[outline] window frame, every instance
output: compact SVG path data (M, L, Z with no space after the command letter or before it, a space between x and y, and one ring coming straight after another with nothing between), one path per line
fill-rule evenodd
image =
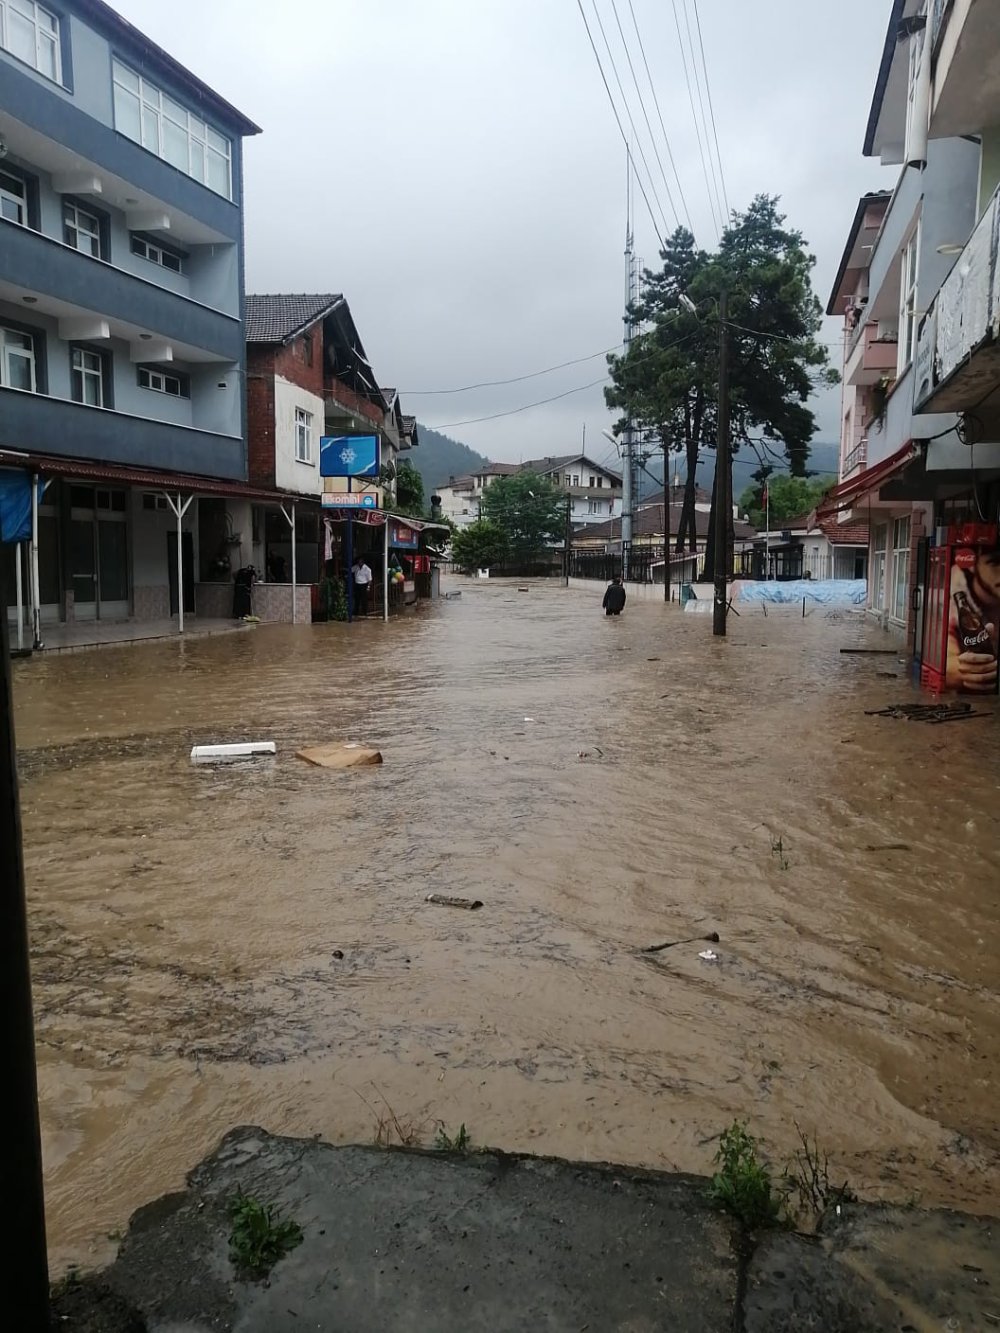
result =
M296 462L311 466L315 466L315 458L313 446L313 430L314 414L303 407L296 406L294 419L295 433L295 440L294 445ZM305 440L305 445L302 449L302 441Z
M71 195L62 195L61 199L62 205L62 240L63 244L81 254L105 262L110 262L110 228L108 215L88 202ZM67 232L72 228L79 231L79 215L95 221L97 227L96 236L98 247L98 254L93 254L67 238ZM72 223L66 214L71 211L76 215L76 221ZM84 235L95 234L84 231Z
M890 585L889 589L890 603L887 607L889 617L897 623L906 623L908 608L911 535L912 528L910 516L906 515L892 520ZM902 606L900 610L900 590L902 594ZM905 536L905 544L900 543Z
M35 61L26 60L11 47L9 36L9 15L11 11L11 0L0 0L0 47L11 56L51 82L64 86L64 54L63 50L64 26L60 14L35 0L19 0L20 4L33 10L30 18L19 10L19 17L28 21L34 27L35 47ZM54 72L50 73L39 63L39 48L43 36L51 42ZM52 23L51 29L43 29L39 24L39 14L45 15Z
M29 195L27 181L20 174L9 171L5 166L0 169L0 178L4 178L20 186L22 192L20 198L13 192L0 183L0 199L8 198L14 200L23 215L19 218L7 218L0 209L0 219L19 226L27 226L29 214Z
M11 391L47 395L47 370L45 334L43 330L0 316L0 387ZM6 332L29 339L31 343L30 349L32 370L33 387L29 389L20 389L10 383L7 368L6 349L3 336Z
M234 202L234 159L233 138L217 128L135 69L116 54L112 56L112 102L115 131L224 199ZM171 128L185 134L187 166L183 166L169 156L167 149ZM125 98L134 99L138 113L138 136L125 128ZM212 183L211 165L215 161L224 163L226 178L225 190Z
M176 371L164 371L160 367L149 364L141 364L136 367L138 388L163 395L169 398L190 400L190 380L188 376ZM178 393L172 393L165 387L167 380L175 381L178 385ZM156 385L152 381L155 377L163 381L162 385ZM143 384L144 375L150 381Z
M22 226L35 231L40 231L39 216L38 189L37 177L5 160L0 163L0 174L20 184L23 189L22 203L24 216L22 221L0 217L0 221L5 221L11 225Z
M184 276L186 262L189 257L187 253L176 248L165 244L141 231L129 232L131 254L178 276ZM176 261L177 268L162 261L167 257ZM155 252L156 258L150 251ZM140 251L137 246L143 247Z
M111 354L104 349L87 344L74 342L69 345L70 375L70 396L74 403L104 410L113 410L113 365ZM89 403L85 397L77 397L75 391L75 378L78 374L82 376L92 376L96 373L99 377L100 387L100 403ZM98 366L96 372L92 369L78 369L74 364L77 354L97 358Z
M899 321L898 325L897 378L901 376L911 364L915 355L918 320L917 307L919 284L921 222L919 219L905 241L901 252Z

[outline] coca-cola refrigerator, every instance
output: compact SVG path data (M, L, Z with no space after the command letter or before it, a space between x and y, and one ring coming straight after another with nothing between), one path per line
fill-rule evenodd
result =
M935 691L953 690L968 695L992 695L998 692L998 648L1000 644L1000 541L996 524L966 523L939 530L939 541L928 550L924 604L921 661L921 684Z

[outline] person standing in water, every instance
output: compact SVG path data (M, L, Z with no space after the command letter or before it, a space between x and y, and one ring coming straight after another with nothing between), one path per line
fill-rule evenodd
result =
M615 577L606 590L602 604L607 616L616 616L620 615L625 605L627 597L621 578Z

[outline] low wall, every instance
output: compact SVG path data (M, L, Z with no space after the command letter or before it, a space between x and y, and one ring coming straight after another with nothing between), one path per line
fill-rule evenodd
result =
M635 583L629 582L625 586L627 597L633 601L664 602L664 584ZM587 579L571 577L568 586L573 589L589 592L596 595L599 591L602 597L607 584L604 580ZM675 602L679 599L679 584L671 584L671 600Z
M264 622L292 623L292 584L258 583L253 586L253 613ZM234 586L230 583L200 583L196 585L195 596L196 613L199 617L221 619L232 618ZM296 584L297 623L309 624L312 617L310 584Z

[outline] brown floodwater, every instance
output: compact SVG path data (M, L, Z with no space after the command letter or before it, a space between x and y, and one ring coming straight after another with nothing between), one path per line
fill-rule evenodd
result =
M711 619L648 603L606 620L598 593L455 582L463 594L386 625L269 627L223 637L37 659L14 665L52 1267L103 1260L134 1207L182 1184L185 1173L236 1123L339 1142L371 1141L379 1126L430 1142L438 1123L504 1149L707 1171L721 1128L746 1116L774 1163L788 1159L800 1127L831 1155L831 1173L869 1196L996 1211L1000 1189L1000 930L1000 749L997 716L936 726L865 716L865 710L916 696L895 656L841 656L840 646L887 643L852 612L743 612L724 643L711 638ZM297 746L338 737L378 744L385 765L344 774L311 767L294 757ZM277 759L224 767L192 766L190 745L243 738L276 740ZM643 956L643 946L718 931L717 962L699 959L704 940ZM484 900L476 913L426 903L432 891Z

